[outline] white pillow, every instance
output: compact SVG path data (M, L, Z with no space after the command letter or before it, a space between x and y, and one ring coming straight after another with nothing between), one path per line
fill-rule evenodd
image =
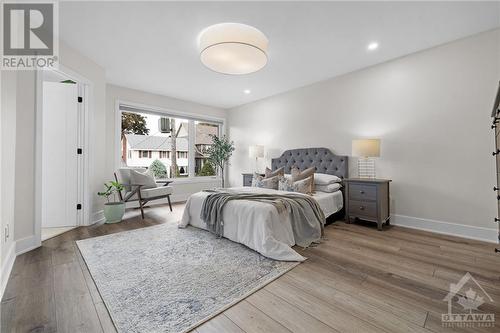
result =
M331 183L333 184L323 185L316 185L315 188L318 191L330 193L336 192L337 191L342 187L340 183Z
M342 179L334 175L325 174L321 173L314 173L314 180L316 185L327 185L335 183L341 183L342 181Z
M130 170L130 176L131 184L138 185L144 185L140 188L142 189L155 188L158 186L157 185L153 176L147 171L143 173L139 172L135 170Z

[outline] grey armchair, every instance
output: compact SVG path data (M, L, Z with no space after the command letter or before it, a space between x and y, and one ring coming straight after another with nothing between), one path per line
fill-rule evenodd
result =
M114 173L115 180L121 183L124 187L124 191L119 191L120 200L124 202L131 202L138 201L141 212L142 219L144 219L144 207L149 201L167 198L170 210L172 211L170 196L173 192L172 186L159 186L152 188L143 188L144 185L140 184L132 184L131 179L130 172L133 168L121 168L117 170L119 171ZM134 168L133 170L137 170L140 171L141 169Z

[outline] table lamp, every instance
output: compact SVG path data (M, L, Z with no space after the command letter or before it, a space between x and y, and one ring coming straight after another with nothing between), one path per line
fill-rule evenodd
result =
M376 174L375 163L374 157L380 157L380 139L356 139L352 141L352 155L358 157L358 176L361 178L375 178Z
M264 157L264 146L262 145L251 145L249 148L249 157L251 158L255 158L255 172L259 173L258 172L257 164L258 162L258 158L260 158Z

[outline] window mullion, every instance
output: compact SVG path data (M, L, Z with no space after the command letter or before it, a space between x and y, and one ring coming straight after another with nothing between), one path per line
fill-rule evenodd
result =
M188 177L195 177L195 135L195 121L193 120L189 120L188 123Z

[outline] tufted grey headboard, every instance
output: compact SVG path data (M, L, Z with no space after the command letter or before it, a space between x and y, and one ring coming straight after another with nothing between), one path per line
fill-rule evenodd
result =
M272 170L275 170L281 167L285 167L285 173L290 173L293 166L297 166L301 170L303 170L313 166L316 168L316 172L335 175L343 179L348 177L348 157L336 155L326 148L305 148L301 149L285 150L280 157L272 159Z

